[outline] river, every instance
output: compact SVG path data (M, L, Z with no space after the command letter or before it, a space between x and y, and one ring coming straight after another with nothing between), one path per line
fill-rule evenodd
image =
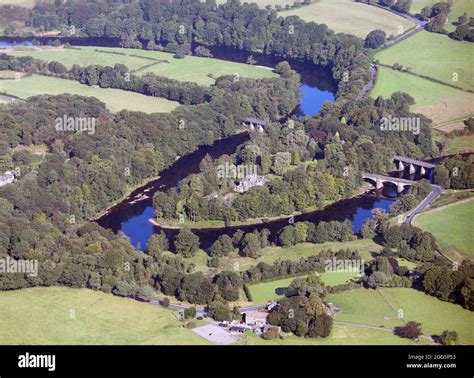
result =
M178 185L179 181L190 174L199 172L199 161L208 153L214 158L224 154L231 154L244 141L249 137L246 133L215 142L213 146L203 146L193 153L182 158L166 170L162 172L160 178L135 191L131 196L118 205L110 209L109 213L98 219L99 224L116 232L122 231L134 246L140 249L145 249L147 241L153 233L164 231L169 240L173 240L179 230L173 229L163 229L150 223L149 219L154 217L154 210L151 206L153 193L159 190L163 191ZM390 187L385 187L383 195L367 194L338 202L323 209L299 215L294 217L294 221L309 221L314 222L335 220L342 221L349 219L352 223L354 231L359 231L366 219L370 217L374 208L380 208L388 210L393 202L389 197L396 196L396 192ZM301 100L297 113L302 116L311 116L319 112L324 102L334 100L335 84L327 70L299 62L290 61L290 65L301 75ZM280 229L288 224L288 219L280 219L256 225L238 226L232 226L224 228L200 229L193 229L193 232L199 236L202 248L207 250L222 233L230 236L238 229L248 232L265 228L271 231L270 240L275 241ZM220 48L211 50L215 58L238 62L245 62L249 53ZM284 59L271 57L261 54L252 54L258 65L272 67ZM148 198L135 202L142 193L146 193Z
M179 184L179 181L191 174L199 172L199 162L207 154L214 158L227 154L232 154L238 146L249 138L248 134L244 133L216 141L212 146L202 146L196 151L177 160L172 166L160 173L160 177L135 190L129 197L111 208L103 215L96 220L103 227L112 229L115 233L122 232L127 236L132 244L139 249L145 249L149 238L153 233L164 231L169 240L173 240L178 231L174 229L163 229L150 223L149 219L154 217L154 210L151 206L153 194L157 191L164 191ZM389 210L396 192L388 186L380 193L365 194L349 199L339 201L320 210L294 216L294 221L309 221L314 222L335 220L339 221L350 220L354 231L359 230L374 208ZM301 75L301 100L299 106L295 111L299 116L312 116L319 112L325 101L334 101L334 94L337 88L328 69L289 59L290 66ZM200 237L201 247L207 250L221 233L231 235L238 229L248 232L265 228L271 231L270 240L275 241L280 229L288 224L288 219L280 219L256 225L237 226L215 229L196 229L192 231ZM100 38L64 38L60 39L72 45L114 47L120 45L120 40ZM246 62L250 54L245 52L218 47L210 49L215 58L237 62ZM254 53L255 64L272 68L279 62L287 59ZM25 42L31 43L30 38L2 37L0 40L3 46L7 46L14 41L19 45ZM43 43L56 38L38 38Z

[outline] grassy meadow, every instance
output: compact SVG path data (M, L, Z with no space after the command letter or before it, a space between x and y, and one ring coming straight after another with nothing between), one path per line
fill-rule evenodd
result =
M388 11L365 4L356 2L352 0L321 0L310 5L304 6L281 12L281 16L298 16L302 19L309 22L313 21L320 24L325 24L336 32L346 33L355 35L361 38L365 38L369 32L376 29L380 29L385 31L388 37L392 35L395 36L399 35L399 26L405 31L415 26L412 22L402 17Z
M375 54L375 58L384 64L391 66L396 63L403 65L401 66L411 68L412 72L439 80L446 83L455 85L465 89L474 90L474 68L472 64L472 59L474 52L474 48L470 42L463 42L452 40L448 36L425 31L421 31L389 48L381 51ZM457 81L452 79L456 79L455 74L457 74Z
M460 342L474 344L474 329L472 325L474 321L474 314L458 305L441 301L420 291L409 288L382 288L377 291L370 289L360 289L350 292L345 292L328 296L327 300L341 307L342 311L336 315L336 320L365 325L390 328L404 324L398 317L398 310L402 310L404 321L416 321L422 323L423 335L439 335L446 329L458 331Z
M23 99L33 96L46 94L55 95L66 93L95 97L106 104L107 108L112 112L116 112L126 109L132 111L139 111L147 113L164 112L169 112L179 106L178 102L168 100L163 98L147 96L140 94L117 89L105 88L95 88L81 84L76 81L37 75L33 75L17 81L13 80L0 80L0 92L5 92Z
M256 259L246 257L242 257L235 252L229 256L225 257L221 257L219 265L222 270L236 270L243 271L262 262L273 264L277 259L286 260L296 260L318 254L321 250L330 250L337 251L341 249L348 249L357 251L363 260L369 261L383 248L370 239L361 239L348 242L329 242L320 244L306 243L299 243L298 245L286 248L274 246L268 247L262 250L262 256ZM197 270L204 271L210 269L207 267L208 255L205 251L198 251L197 255L187 260L195 264Z
M455 30L456 26L453 24L457 22L459 16L465 13L472 17L474 16L474 2L471 0L455 0L448 15L448 20L449 24L444 27L450 32ZM420 12L426 6L432 7L435 4L439 2L446 2L449 0L414 0L409 13L415 14Z
M298 277L292 277L283 279L267 282L250 285L248 285L249 290L252 297L253 303L259 304L269 302L284 297L288 287L293 280ZM335 286L346 282L353 278L357 277L357 273L341 272L324 272L318 274L323 282L328 286ZM306 278L308 275L302 275L297 278Z
M384 67L379 67L379 74L377 82L371 93L371 97L375 98L379 96L386 98L390 97L392 93L399 92L404 92L409 94L414 98L416 103L412 107L412 111L420 113L433 120L433 127L441 131L446 132L464 128L463 120L474 115L474 94L459 90L418 77L407 73L394 70Z
M5 345L21 344L44 345L68 345L73 344L78 345L89 344L114 345L147 344L162 345L207 344L207 341L201 338L190 330L185 328L172 311L156 306L85 289L74 289L58 287L37 288L0 292L0 344Z
M424 212L415 217L415 224L419 227L432 233L436 238L438 244L449 252L453 250L469 257L474 257L474 234L471 227L474 223L474 198L457 203L441 207Z
M71 49L49 49L43 50L21 48L7 52L15 56L31 56L37 59L60 62L70 69L74 63L84 67L93 64L113 66L117 63L124 64L137 75L142 75L150 72L162 76L181 81L188 81L197 83L201 85L212 85L217 77L224 75L233 75L237 74L241 77L258 78L276 77L277 76L271 69L240 63L235 63L217 59L192 56L187 56L183 59L177 59L170 53L137 49L110 48L100 47L79 47ZM160 60L154 61L149 58Z

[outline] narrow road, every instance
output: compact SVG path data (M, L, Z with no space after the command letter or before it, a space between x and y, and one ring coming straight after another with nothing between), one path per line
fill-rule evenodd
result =
M416 207L406 216L405 221L406 223L411 224L415 216L426 209L438 198L444 193L444 189L441 187L437 185L431 185L432 189L432 190L428 196L420 202L420 204Z
M376 4L367 4L369 5L386 10L387 11L398 15L414 23L415 27L406 32L405 32L394 39L386 43L385 46L389 46L399 42L404 39L417 32L423 29L429 21L422 21L408 14L399 13L394 11L388 7L386 7Z

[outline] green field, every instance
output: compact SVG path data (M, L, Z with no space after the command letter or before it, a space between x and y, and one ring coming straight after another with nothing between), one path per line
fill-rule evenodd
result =
M445 26L446 30L450 31L454 31L456 27L453 23L457 22L459 16L465 13L469 16L474 17L474 2L471 0L455 0L448 15L449 24ZM435 4L439 2L447 2L447 0L414 0L409 13L415 14L420 12L426 6L432 7Z
M208 342L184 327L172 311L155 306L86 289L73 289L57 287L17 290L19 291L0 292L0 344L56 344L60 345L71 344L149 344L206 344ZM69 316L75 312L75 320Z
M259 304L269 302L283 297L286 290L290 284L296 277L292 277L273 281L249 285L248 286L250 292L254 303ZM326 285L330 286L334 286L345 283L352 278L356 278L358 274L343 272L324 272L318 274ZM297 278L306 278L307 274L299 277Z
M408 268L411 271L415 269L417 265L417 263L409 261L405 259L401 258L396 258L397 262L398 262L399 266L404 266Z
M444 0L413 0L413 1L412 5L410 9L410 13L415 14L420 13L422 9L426 6L432 7L435 4L439 2L441 2Z
M33 75L17 81L13 80L0 80L0 92L5 92L23 99L33 96L45 94L56 95L66 93L95 97L106 104L108 108L111 112L117 112L124 109L148 113L163 112L170 112L180 104L163 98L147 96L140 94L117 89L106 88L93 88L75 81L36 75Z
M448 36L425 31L421 31L389 48L376 53L375 58L384 64L391 66L396 63L403 65L401 66L411 68L412 72L436 79L440 81L458 86L465 89L474 89L473 67L472 62L474 52L474 48L470 42L463 42L452 40ZM458 81L453 81L456 72Z
M455 154L465 152L469 152L474 150L474 134L464 136L459 136L452 138L446 139L448 144L446 149L445 154Z
M29 56L47 61L57 61L69 68L74 64L85 66L93 64L113 66L117 63L124 64L138 76L150 72L176 80L196 82L201 85L211 85L216 81L207 75L211 75L215 78L224 75L233 75L237 74L241 77L257 78L274 77L278 76L271 69L240 63L235 63L217 59L187 56L183 59L175 59L171 53L136 49L131 49L96 47L79 47L81 48L37 51L12 51L8 53L15 56ZM153 66L139 70L139 68L155 63ZM156 62L147 58L160 59L163 62ZM113 54L113 52L127 55Z
M357 251L363 260L368 261L372 259L374 255L382 249L380 245L376 244L372 239L362 239L348 242L329 242L320 244L306 243L301 243L288 248L276 247L268 247L262 250L262 256L257 259L247 258L241 257L236 255L220 259L220 265L223 270L228 269L233 269L237 262L240 271L248 269L248 268L261 262L272 264L278 259L287 260L297 260L318 254L321 250L330 250L337 251L343 249L349 249Z
M419 227L432 233L436 238L437 242L449 252L452 248L466 256L474 257L474 235L472 227L474 223L474 199L471 199L466 202L450 205L427 211L416 216L415 220L415 224Z
M395 36L399 35L399 27L401 26L404 32L415 26L413 23L400 16L382 9L349 0L322 0L313 4L281 12L281 16L286 16L295 15L308 22L312 21L321 24L325 24L336 32L352 34L362 38L365 38L369 32L376 29L380 29L385 31L388 37L392 35Z
M350 292L345 292L328 296L327 300L341 307L342 311L336 315L336 320L372 326L383 326L389 329L403 324L398 317L398 310L402 310L405 321L413 320L422 323L423 335L439 335L444 329L457 330L461 342L472 344L474 340L474 329L472 325L474 321L474 313L464 309L459 305L441 301L422 292L406 288L383 288L378 291L370 289L360 289Z
M433 120L433 127L445 132L449 132L458 129L464 128L463 120L468 118L474 115L474 94L459 90L418 77L414 75L379 66L377 82L371 93L371 97L376 98L380 96L388 99L394 92L404 92L409 94L415 99L416 103L412 106L412 110L422 114Z
M257 335L252 333L248 333L244 335L240 344L243 345L328 345L416 345L415 341L401 338L388 331L362 328L348 325L335 323L329 337L325 338L319 338L315 339L298 337L293 335L289 336L284 339L266 340ZM422 340L423 344L428 341Z
M474 2L471 0L454 0L454 4L452 6L451 10L448 15L449 25L446 25L446 29L451 32L455 30L456 26L452 24L457 22L459 17L465 13L470 17L474 17Z

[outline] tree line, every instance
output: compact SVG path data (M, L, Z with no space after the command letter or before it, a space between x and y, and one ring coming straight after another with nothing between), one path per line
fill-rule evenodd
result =
M327 67L332 70L333 77L339 83L337 95L354 99L370 78L371 51L364 49L362 39L346 34L336 34L326 26L304 21L295 16L281 17L275 10L261 9L255 4L242 4L237 0L233 0L217 6L215 0L201 2L197 0L175 1L164 0L156 1L144 0L139 2L119 1L100 3L89 0L79 6L78 2L70 0L56 4L37 3L33 9L28 25L46 30L59 30L74 26L77 35L121 39L124 47L134 47L163 45L164 49L181 55L189 53L192 45L197 43L206 46L221 46L250 52L259 52L280 57L289 58Z

